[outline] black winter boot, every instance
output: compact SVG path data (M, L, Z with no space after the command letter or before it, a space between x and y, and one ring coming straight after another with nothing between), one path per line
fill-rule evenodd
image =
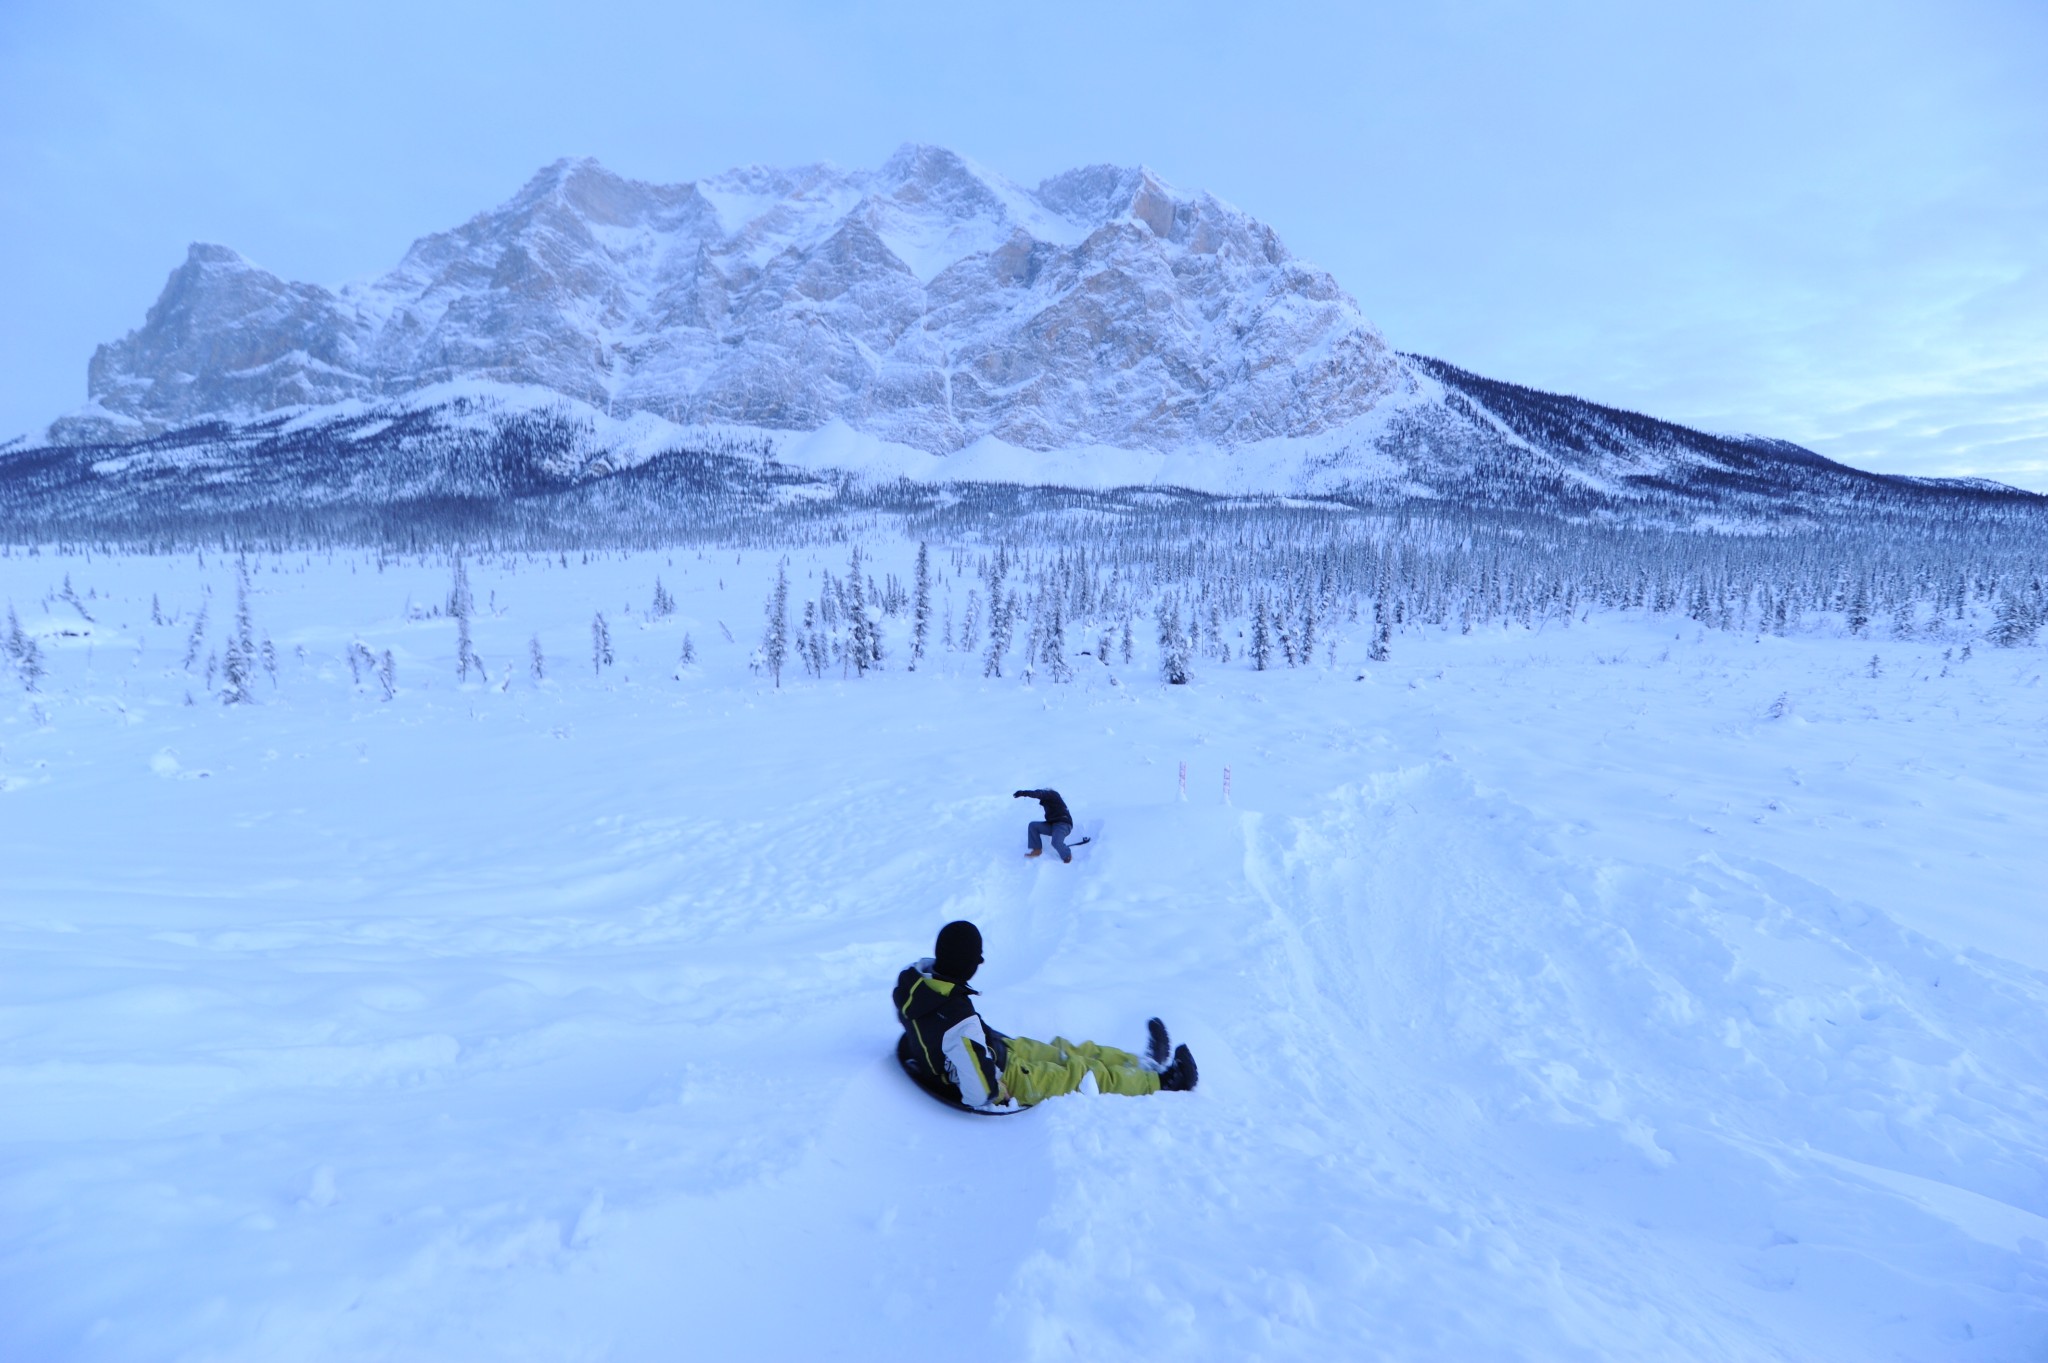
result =
M1153 1070L1162 1072L1169 1066L1171 1059L1171 1046L1166 1028L1161 1019L1155 1017L1147 1021L1148 1038L1147 1055Z
M1177 1047L1174 1053L1173 1062L1161 1075L1161 1091L1180 1092L1194 1089L1198 1081L1197 1065L1185 1044Z

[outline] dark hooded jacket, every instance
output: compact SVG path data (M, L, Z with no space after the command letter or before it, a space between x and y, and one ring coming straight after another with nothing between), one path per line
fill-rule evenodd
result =
M899 1021L912 1037L927 1073L957 1088L962 1102L974 1107L1003 1101L1002 1072L1008 1061L1007 1037L984 1026L971 1001L975 993L967 984L936 975L931 957L902 970L892 994Z
M1036 799L1042 804L1045 816L1044 822L1051 824L1066 824L1071 826L1074 820L1064 800L1055 789L1017 791L1015 795Z

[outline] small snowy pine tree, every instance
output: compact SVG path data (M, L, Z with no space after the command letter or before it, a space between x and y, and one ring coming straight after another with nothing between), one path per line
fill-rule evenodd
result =
M915 671L926 650L932 610L928 545L920 541L915 569L912 638L908 670Z
M473 599L466 571L466 566L461 555L457 554L452 561L451 584L446 604L446 614L458 618L467 618L473 610Z
M1064 604L1061 593L1056 590L1048 593L1048 612L1043 634L1043 661L1050 679L1056 683L1064 683L1073 680L1073 668L1066 654Z
M851 667L856 677L864 676L872 664L875 651L872 635L873 626L869 619L859 545L852 548L849 576L842 586L845 610L848 620L849 636L844 657L844 665Z
M970 588L966 602L958 636L958 651L972 654L978 650L980 639L980 599L977 590Z
M1870 615L1869 585L1867 579L1858 578L1846 609L1846 623L1852 636L1861 637L1869 625Z
M224 704L246 704L252 700L249 688L251 661L243 651L239 637L231 636L228 642L224 666L222 700Z
M1386 662L1390 655L1390 626L1386 587L1383 581L1379 596L1375 599L1373 611L1374 624L1372 638L1368 648L1368 659L1374 662Z
M8 610L8 627L6 639L6 651L14 663L26 691L34 692L43 673L43 666L38 645L21 627L13 605L10 603Z
M1003 576L1006 565L999 555L989 585L990 598L989 645L984 658L984 677L1000 678L1002 674L1002 661L1009 648L1013 625L1009 598L1004 589Z
M207 602L203 601L196 618L193 628L188 638L188 643L182 666L188 672L192 669L204 645L208 610Z
M773 680L775 687L779 689L781 672L787 656L788 638L787 600L788 587L785 567L779 563L777 578L766 609L767 622L762 649L764 663Z
M1170 595L1160 601L1156 614L1159 636L1161 677L1169 685L1185 685L1192 679L1189 641L1182 629L1178 602Z
M2007 584L2001 587L1995 610L1994 623L1988 636L1996 647L2013 648L2031 644L2036 636L2041 623L2036 617L2028 597Z

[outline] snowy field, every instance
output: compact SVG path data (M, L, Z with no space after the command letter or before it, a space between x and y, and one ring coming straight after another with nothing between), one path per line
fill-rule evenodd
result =
M678 552L469 562L479 674L458 682L446 563L296 555L254 561L251 627L275 646L246 706L223 706L203 675L234 626L235 564L220 558L5 557L0 582L47 669L34 695L0 671L0 1357L9 1360L435 1360L1021 1358L2022 1360L2048 1357L2048 653L1847 637L1819 616L1789 638L1706 632L1679 617L1629 613L1546 627L1397 633L1391 662L1369 665L1359 625L1301 670L1198 664L1193 686L1162 687L1142 630L1135 664L1079 658L1071 685L983 679L978 658L940 648L909 674L903 619L885 622L885 669L858 681L755 674L770 555ZM1137 1045L1156 1011L1202 1062L1194 1094L1063 1099L1003 1122L943 1110L894 1069L889 985L950 917L985 930L984 1013L1003 1029ZM1023 786L1056 785L1102 836L1070 866L1022 859ZM791 556L793 611L846 559L836 548ZM614 665L592 665L593 612L607 617ZM657 576L677 610L649 618ZM948 559L940 598L965 601Z

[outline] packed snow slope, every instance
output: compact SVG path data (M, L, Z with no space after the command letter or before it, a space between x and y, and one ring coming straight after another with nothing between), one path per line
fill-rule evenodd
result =
M934 1347L982 1359L2025 1360L2048 1353L2048 930L2043 929L2043 653L1844 640L1816 615L1791 638L1708 635L1661 614L1596 617L1564 627L1398 635L1392 662L1365 665L1362 637L1302 670L1206 666L1187 687L1161 687L1144 646L1058 686L982 678L978 658L939 647L912 673L899 620L881 673L769 683L748 668L772 560L676 554L470 562L483 679L456 680L447 564L298 556L254 561L251 619L276 648L251 705L223 707L184 655L209 587L213 651L234 597L234 566L220 559L4 557L0 579L48 669L0 708L0 937L11 965L0 1015L0 1357L28 1360L885 1358ZM1156 1011L1202 1061L1197 1091L1144 1099L1070 1097L998 1123L945 1111L896 1072L888 985L951 917L982 924L984 1012L1008 1030L1136 1044ZM1023 786L1055 785L1102 834L1071 866L1022 859ZM840 554L791 557L797 595ZM615 661L592 661L592 612L604 611ZM659 576L678 612L645 614Z

